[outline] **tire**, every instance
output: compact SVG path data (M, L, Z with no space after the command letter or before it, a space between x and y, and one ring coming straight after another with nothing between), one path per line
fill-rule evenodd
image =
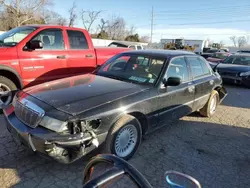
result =
M105 149L104 147L105 152L113 154L125 160L129 159L134 155L138 148L141 142L142 136L142 129L140 124L138 120L134 117L130 115L126 115L122 117L112 126L110 130L105 143ZM130 136L130 140L125 139L124 141L124 135L125 137ZM125 150L124 147L122 148L122 145L126 145L126 146ZM124 152L122 152L121 148L124 149Z
M3 76L0 76L0 91L2 92L16 90L17 88L17 86L9 79ZM8 95L10 96L3 96L3 98L1 94L0 97L0 98L3 103L6 104L10 103L12 99L12 96ZM0 110L2 107L1 105Z
M215 90L214 89L211 93L210 97L208 101L205 106L201 109L200 109L199 113L203 116L206 117L212 117L214 114L219 103L219 95L217 91ZM214 105L213 107L211 106ZM214 99L215 101L213 101ZM215 102L215 104L213 103Z

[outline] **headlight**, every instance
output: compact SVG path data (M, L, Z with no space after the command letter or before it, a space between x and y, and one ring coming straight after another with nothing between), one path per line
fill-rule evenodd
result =
M241 78L243 76L250 76L250 71L246 72L240 73Z
M58 132L62 132L66 130L67 130L67 122L64 122L47 116L44 116L42 120L39 124L44 127L51 130Z

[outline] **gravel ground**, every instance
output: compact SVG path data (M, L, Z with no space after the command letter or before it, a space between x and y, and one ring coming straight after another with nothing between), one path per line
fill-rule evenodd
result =
M138 152L129 162L135 166L149 181L155 187L166 187L164 176L165 170L175 170L183 172L193 176L200 181L203 187L216 188L241 188L250 187L250 90L239 87L231 86L227 86L229 94L221 106L219 106L216 114L211 118L202 118L197 114L193 114L185 117L169 126L164 127L145 137ZM57 188L68 187L81 187L83 169L86 163L87 159L80 160L70 165L65 165L42 158L28 151L21 146L16 145L6 128L3 122L3 118L1 115L0 120L0 151L0 183L1 187L23 187L27 188L40 187L38 188L47 187ZM122 179L113 185L113 187L131 187L128 179Z

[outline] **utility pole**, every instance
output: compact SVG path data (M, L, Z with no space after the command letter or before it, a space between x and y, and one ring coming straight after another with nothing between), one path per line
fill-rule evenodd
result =
M151 35L150 42L152 45L153 31L153 27L154 23L153 25L154 19L154 10L152 6L152 10L151 21Z

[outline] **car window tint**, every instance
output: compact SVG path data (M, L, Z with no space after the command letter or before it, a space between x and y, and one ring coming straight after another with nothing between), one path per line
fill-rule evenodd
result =
M233 61L235 57L234 56L230 56L226 58L225 58L223 62L224 63L226 63L231 64Z
M87 49L89 48L88 45L86 38L83 32L79 31L69 30L67 30L67 32L69 40L70 45L70 49Z
M241 65L250 65L250 57L244 56L240 56L236 57L232 63L234 64Z
M143 48L141 46L137 46L137 49L140 50Z
M206 61L201 58L198 58L199 62L200 61L203 71L203 73L204 75L212 73L211 72L211 68L210 70L208 63L207 65Z
M188 70L186 62L184 58L185 57L178 57L180 58L175 58L171 61L166 73L165 78L168 79L170 77L180 77L183 83L184 82L185 82L189 80Z
M128 48L135 49L137 48L135 46L131 46Z
M191 70L193 78L196 78L204 75L202 64L200 60L196 57L187 57L188 61L190 65Z
M51 30L51 29L47 30L44 30L38 33L32 40L40 40L43 44L43 48L39 50L60 50L65 48L63 35L61 30L55 29Z
M161 72L165 59L160 57L158 58L151 57L140 55L123 55L117 58L115 56L114 59L110 59L98 72L97 74L107 76L114 77L129 81L140 83L149 84L151 85L155 83L159 76Z

